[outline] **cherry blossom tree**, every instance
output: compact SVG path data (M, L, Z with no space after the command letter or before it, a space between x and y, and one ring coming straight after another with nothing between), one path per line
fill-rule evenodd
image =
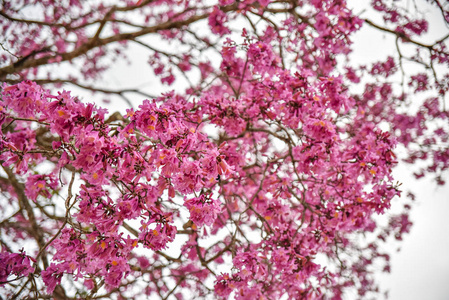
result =
M357 15L344 0L287 0L283 1L225 0L128 0L104 1L4 0L0 5L1 47L0 78L3 83L1 92L0 187L0 295L9 299L141 299L227 298L244 299L342 299L346 293L356 291L360 299L380 292L372 274L380 270L390 272L389 257L381 245L391 237L400 240L410 229L410 202L391 173L399 159L410 163L423 162L413 170L417 177L433 176L438 184L444 184L444 173L449 165L449 136L445 98L449 88L447 31L438 40L426 41L429 22L418 8L397 1L375 0L366 3L370 13ZM145 49L148 63L161 84L173 90L155 96L143 88L117 89L100 85L109 67L121 61L131 61L134 47ZM354 34L366 25L395 39L395 54L368 65L352 64L351 55ZM127 111L110 113L94 103L105 96L116 102L123 98L130 107ZM391 217L387 225L380 224L375 217L389 210L392 200L402 201L404 209ZM445 24L449 24L448 5L442 1L428 0ZM92 99L81 99L67 90L75 87L93 91Z

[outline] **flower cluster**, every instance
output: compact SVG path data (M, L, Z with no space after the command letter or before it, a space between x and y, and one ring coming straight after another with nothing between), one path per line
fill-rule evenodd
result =
M184 204L190 213L190 220L194 222L196 226L200 227L204 225L208 225L208 226L212 225L221 209L220 204L218 200L211 199L210 196L203 195L191 199L185 200Z
M35 269L30 265L33 261L22 249L19 253L0 252L0 285L3 285L9 281L11 275L15 276L16 278L21 277L25 277L34 272Z

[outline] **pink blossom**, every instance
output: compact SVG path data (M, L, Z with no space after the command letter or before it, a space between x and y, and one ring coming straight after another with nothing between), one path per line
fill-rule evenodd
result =
M66 269L64 265L57 265L53 263L48 267L48 268L43 271L42 272L42 278L47 288L47 294L52 294L56 286L60 284L63 273Z
M22 249L19 253L0 252L0 285L5 284L8 280L9 275L14 275L17 277L25 277L34 272L35 268L31 266L32 259L28 256L26 254Z
M220 202L209 197L203 194L199 197L185 200L184 204L190 212L190 219L199 227L205 225L210 226L216 220L217 214L221 211L221 207Z
M209 25L213 33L218 34L222 36L230 32L228 28L224 25L226 23L227 19L227 15L216 6L215 6L213 10L208 19L209 21Z

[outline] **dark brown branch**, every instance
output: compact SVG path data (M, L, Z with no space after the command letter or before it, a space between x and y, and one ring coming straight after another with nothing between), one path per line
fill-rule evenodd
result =
M162 30L178 29L209 17L210 13L205 13L200 15L195 15L184 20L174 21L168 21L133 32L117 34L106 38L92 38L87 42L70 52L45 56L38 58L28 58L2 68L0 68L0 79L5 79L7 75L16 73L26 69L54 63L53 61L59 60L59 62L68 61L72 60L85 54L95 48L121 41L132 40L138 37L158 32ZM225 12L236 10L238 7L238 3L221 8Z
M366 23L371 26L382 31L390 33L395 35L405 41L430 50L434 50L435 45L449 37L447 36L438 41L433 44L426 44L413 40L405 34L404 33L389 29L376 24L371 21L367 19L363 19L365 23Z
M25 186L18 181L14 174L12 170L7 167L3 166L3 161L2 163L2 167L5 172L8 176L8 178L16 193L20 204L25 210L27 212L28 218L31 224L32 228L32 232L35 239L40 249L42 249L42 260L45 268L49 267L48 266L48 260L46 255L45 247L45 243L42 228L38 224L32 208L30 204L28 199L25 194Z

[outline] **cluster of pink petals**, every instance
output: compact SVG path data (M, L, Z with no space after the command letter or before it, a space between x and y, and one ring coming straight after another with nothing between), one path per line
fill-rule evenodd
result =
M217 217L217 215L221 210L221 205L220 201L212 199L211 200L210 196L203 195L186 200L185 200L184 204L190 212L190 220L194 222L198 227L205 225L210 226L214 222Z
M0 252L0 284L4 284L10 280L15 279L19 277L25 277L34 272L34 268L31 264L35 261L23 251L19 253Z

